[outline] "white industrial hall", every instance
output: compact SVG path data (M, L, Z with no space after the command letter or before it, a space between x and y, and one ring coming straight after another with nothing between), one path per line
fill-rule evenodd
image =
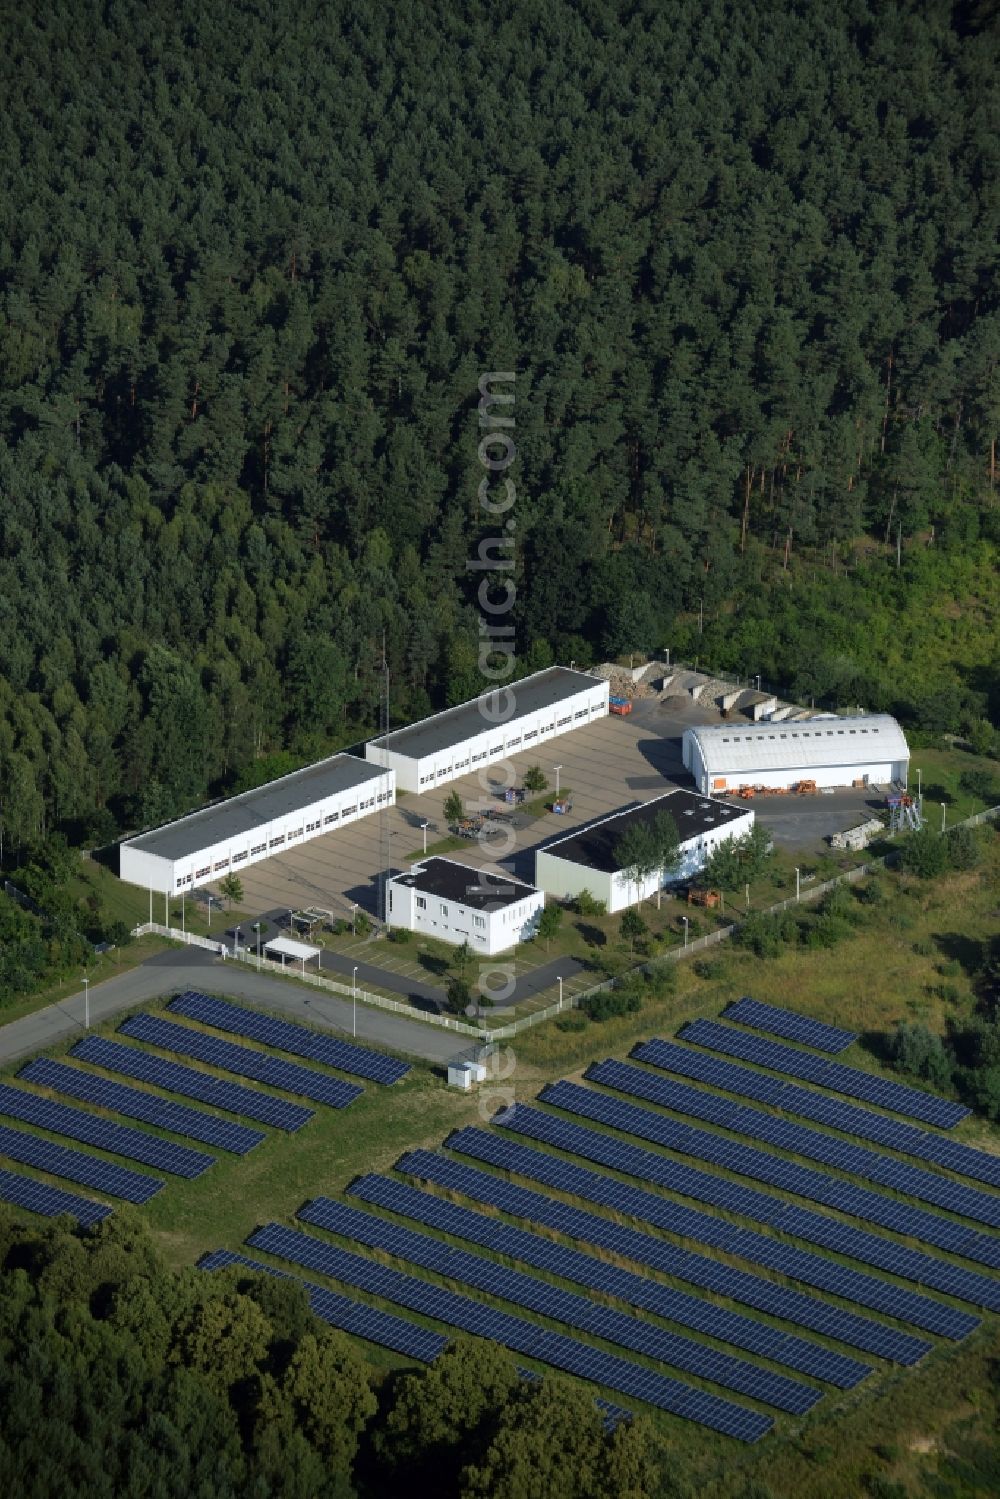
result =
M744 785L788 789L802 781L813 781L817 787L884 786L908 783L909 750L903 731L892 716L881 714L846 717L819 717L807 720L700 726L685 730L682 742L683 762L702 794L733 792Z
M467 942L474 952L491 957L533 937L544 902L544 893L510 876L492 873L442 857L431 857L387 881L386 925L414 931L457 945Z
M120 848L120 876L124 881L167 895L187 891L199 883L219 879L362 818L395 801L395 774L352 755L343 752L121 843Z
M603 903L612 914L649 897L665 885L695 876L704 866L711 852L725 839L743 836L754 826L754 811L677 787L638 806L622 810L579 829L537 850L535 858L535 882L544 893L565 901L586 892ZM624 869L617 851L631 826L650 826L662 812L669 813L676 826L679 839L678 857L672 868L653 870L638 882Z
M366 759L394 770L400 791L423 792L516 754L527 753L540 744L608 714L609 682L573 668L551 667L485 693L479 697L365 744Z

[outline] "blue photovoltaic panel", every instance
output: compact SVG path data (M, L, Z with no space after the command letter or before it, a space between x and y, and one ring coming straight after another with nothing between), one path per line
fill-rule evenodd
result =
M170 1100L47 1058L39 1058L20 1069L19 1077L117 1113L235 1154L245 1154L267 1137L263 1133Z
M785 1244L769 1236L667 1200L600 1173L468 1127L449 1140L448 1146L604 1206L668 1232L718 1249L857 1304L954 1340L964 1337L978 1325L978 1318L870 1275L849 1268L820 1255Z
M251 1009L189 990L172 1001L169 1009L196 1021L264 1044L375 1082L391 1085L410 1071L410 1065L392 1057L308 1029L294 1023L269 1017Z
M773 1420L722 1398L694 1388L649 1369L466 1296L331 1245L306 1234L272 1223L250 1235L248 1244L423 1315L496 1342L515 1352L635 1397L681 1417L742 1440L755 1441L772 1428Z
M239 1267L298 1282L306 1290L313 1313L329 1325L391 1350L426 1363L433 1362L449 1341L446 1336L399 1316L356 1301L242 1255L225 1250L219 1250L202 1257L197 1268L204 1270Z
M589 1067L585 1076L592 1081L671 1110L820 1163L854 1177L883 1186L992 1227L1000 1227L1000 1198L839 1138L685 1084L651 1074L644 1069L609 1059Z
M631 1057L716 1088L750 1098L841 1131L857 1139L863 1139L994 1186L1000 1186L1000 1159L950 1138L823 1093L758 1072L749 1067L659 1038L634 1046Z
M110 1121L26 1091L0 1084L0 1114L98 1148L189 1179L197 1177L214 1163L214 1158L203 1153L147 1134L142 1131Z
M118 1028L123 1034L173 1052L190 1056L216 1068L337 1108L345 1108L364 1091L360 1086L283 1059L147 1014L141 1014L131 1018Z
M768 1236L657 1196L593 1171L535 1150L524 1151L536 1175L539 1168L531 1157L540 1157L545 1169L565 1182L578 1180L592 1194L599 1192L605 1205L668 1232L705 1243L806 1284L893 1317L942 1336L960 1340L978 1326L978 1318L859 1271Z
M625 1226L436 1153L420 1150L406 1154L398 1164L398 1170L464 1195L520 1219L552 1229L578 1243L591 1245L760 1311L843 1342L874 1355L909 1366L929 1352L930 1343L804 1293L722 1263L706 1255L683 1249L642 1231ZM483 1148L483 1159L492 1160L495 1146L503 1146L505 1142L480 1130L471 1130L449 1142L475 1154Z
M206 1073L101 1037L91 1036L76 1045L70 1055L117 1073L290 1132L298 1130L313 1116L313 1111L235 1083L216 1078Z
M0 1170L0 1200L47 1217L55 1217L65 1214L73 1216L81 1225L86 1226L100 1221L112 1213L111 1207L79 1196L75 1194L5 1170Z
M852 1388L871 1372L868 1365L671 1287L484 1214L453 1203L392 1178L368 1175L353 1183L349 1194L457 1238L526 1264L670 1320L678 1324L842 1388Z
M1000 1282L745 1186L686 1165L570 1121L519 1104L496 1118L495 1123L538 1142L582 1157L591 1162L786 1233L980 1307L1000 1311ZM658 1142L660 1115L564 1081L543 1090L541 1100L623 1132ZM734 1171L741 1170L726 1138L704 1132L691 1132L705 1136L707 1157L726 1156L719 1163ZM905 1232L908 1213L918 1220L933 1216L884 1198L887 1209L898 1209L899 1220L892 1225ZM752 1158L760 1154L749 1147L739 1148ZM668 1140L674 1123L666 1120ZM833 1189L839 1184L833 1178L825 1179ZM764 1155L780 1168L785 1163ZM846 1212L844 1202L834 1203Z
M429 1235L321 1196L299 1211L299 1219L371 1249L381 1251L487 1294L590 1335L790 1413L803 1414L822 1397L817 1389L664 1329L632 1315L591 1301L586 1297L450 1245Z
M164 1186L162 1180L129 1170L83 1152L60 1145L48 1140L0 1125L0 1154L18 1162L79 1183L133 1203L145 1203Z
M969 1113L968 1108L885 1078L804 1052L764 1037L746 1034L711 1021L700 1019L687 1024L681 1032L681 1038L692 1043L723 1051L744 1060L797 1078L941 1128L950 1128Z
M746 997L729 1004L723 1013L726 1019L756 1030L767 1032L830 1054L837 1054L845 1049L857 1038L855 1033Z

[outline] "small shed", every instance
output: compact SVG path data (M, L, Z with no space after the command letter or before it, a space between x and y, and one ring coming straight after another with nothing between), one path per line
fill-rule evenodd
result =
M466 1091L470 1090L473 1085L484 1082L486 1077L486 1068L482 1063L464 1060L459 1062L448 1064L448 1085Z

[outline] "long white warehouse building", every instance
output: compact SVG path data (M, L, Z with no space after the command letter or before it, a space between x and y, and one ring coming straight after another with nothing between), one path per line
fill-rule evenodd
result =
M538 850L535 857L535 883L543 892L561 900L572 899L585 891L605 905L608 912L613 914L654 894L659 887L689 878L702 869L714 848L726 839L741 837L753 827L754 811L676 788L633 808L625 809L583 827ZM679 842L677 863L670 869L652 871L637 885L622 868L616 851L631 826L650 824L661 811L669 813L677 828Z
M352 822L395 800L395 774L343 752L126 841L120 845L120 876L124 881L170 895L221 878Z
M518 753L527 753L543 742L608 714L609 682L576 669L552 667L483 694L477 698L367 743L365 750L367 760L394 770L398 789L410 792L426 791Z
M899 724L890 715L876 714L852 717L692 727L684 732L682 744L683 762L702 794L729 793L746 784L787 788L802 780L814 780L818 787L851 786L856 780L875 787L908 780L909 749Z

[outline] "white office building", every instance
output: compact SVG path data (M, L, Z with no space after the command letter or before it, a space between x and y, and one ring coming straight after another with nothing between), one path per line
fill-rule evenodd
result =
M552 667L485 693L473 700L369 742L364 749L367 760L394 770L398 789L410 792L426 791L513 755L531 753L538 745L608 714L609 682L576 669Z
M585 891L604 904L609 913L618 912L655 894L658 889L693 877L703 868L712 851L726 839L744 836L754 824L754 812L749 809L676 788L636 807L620 811L583 827L535 851L535 882L544 893L560 900L571 900ZM660 812L670 813L679 834L678 860L670 870L655 870L637 882L622 867L617 851L631 826L651 824Z
M132 838L120 845L120 877L125 881L169 896L225 877L310 840L333 832L395 801L395 774L352 755L339 754Z
M762 785L771 788L790 788L803 779L815 781L817 787L849 787L856 783L882 787L897 782L907 784L909 748L898 722L887 714L857 716L693 727L684 732L682 744L683 762L703 794L732 792L745 785Z
M474 953L492 957L534 936L545 895L539 890L509 876L495 874L441 857L431 857L416 864L407 872L387 880L386 917L388 927L399 927L458 945L467 942Z

